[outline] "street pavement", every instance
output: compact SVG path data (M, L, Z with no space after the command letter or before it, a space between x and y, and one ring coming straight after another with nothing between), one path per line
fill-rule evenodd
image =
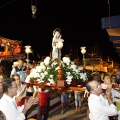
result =
M49 116L48 120L87 120L87 109L88 107L87 102L86 100L83 104L83 108L82 106L81 111L75 111L75 104L73 101L71 104L71 108L67 107L65 113L63 114L61 114L61 108L59 109L55 112L50 115Z

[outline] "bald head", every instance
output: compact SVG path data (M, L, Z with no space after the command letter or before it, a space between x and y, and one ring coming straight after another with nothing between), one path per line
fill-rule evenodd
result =
M100 84L95 80L91 80L93 81L89 81L86 86L86 89L89 91L87 92L94 94L99 95L103 92L102 91Z
M95 80L91 80L93 81L89 81L86 86L86 88L88 91L89 93L93 88L93 84Z

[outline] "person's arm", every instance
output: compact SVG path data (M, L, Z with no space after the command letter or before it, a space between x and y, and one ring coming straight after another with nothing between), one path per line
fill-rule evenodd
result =
M39 100L39 98L37 96L36 98L30 97L26 103L25 102L24 108L22 112L24 115L26 114L28 109L33 105L38 104Z
M108 99L105 98L101 95L100 99L91 98L93 99L90 98L90 102L88 103L89 105L89 107L92 113L92 110L94 112L95 110L97 114L98 113L102 115L109 116L113 116L117 115L118 112L116 107L111 100L111 99L108 98ZM102 100L101 98L102 96ZM89 102L89 99L88 100Z
M33 86L34 91L33 96L34 99L38 94L38 90L39 91L37 86Z
M15 68L13 68L10 75L10 78L12 78L14 74L18 74L17 73Z
M34 92L34 89L32 85L30 85L27 89L28 92Z
M20 92L19 91L19 96L22 96L26 90L27 86L25 84L24 86Z
M25 103L26 104L20 107L18 107L16 106L15 108L15 103L10 103L12 104L8 103L3 104L5 103L3 102L1 102L0 105L0 111L1 109L6 116L6 119L9 120L25 120L25 116L27 112L27 111L32 105L37 104L38 104L39 99L38 98L34 98L34 100L32 97ZM13 109L14 107L14 111Z
M112 97L110 96L106 96L106 97L108 101L109 105L114 104L112 100Z
M108 100L109 105L114 104L112 100L112 97L111 88L107 88L106 91L106 97Z

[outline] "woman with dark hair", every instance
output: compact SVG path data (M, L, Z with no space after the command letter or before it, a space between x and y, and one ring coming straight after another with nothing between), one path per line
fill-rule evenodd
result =
M99 72L96 73L92 74L93 80L94 80L100 83L100 84L104 82L101 80L101 76Z

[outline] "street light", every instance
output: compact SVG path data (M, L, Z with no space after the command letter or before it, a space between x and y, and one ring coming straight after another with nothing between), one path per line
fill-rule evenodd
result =
M26 48L25 51L27 55L27 60L26 58L27 63L27 67L28 67L29 61L29 54L32 53L31 49L31 45L30 47L29 45L24 47Z
M83 65L85 69L85 55L84 55L86 52L86 47L81 47L80 46L81 52L83 55Z

